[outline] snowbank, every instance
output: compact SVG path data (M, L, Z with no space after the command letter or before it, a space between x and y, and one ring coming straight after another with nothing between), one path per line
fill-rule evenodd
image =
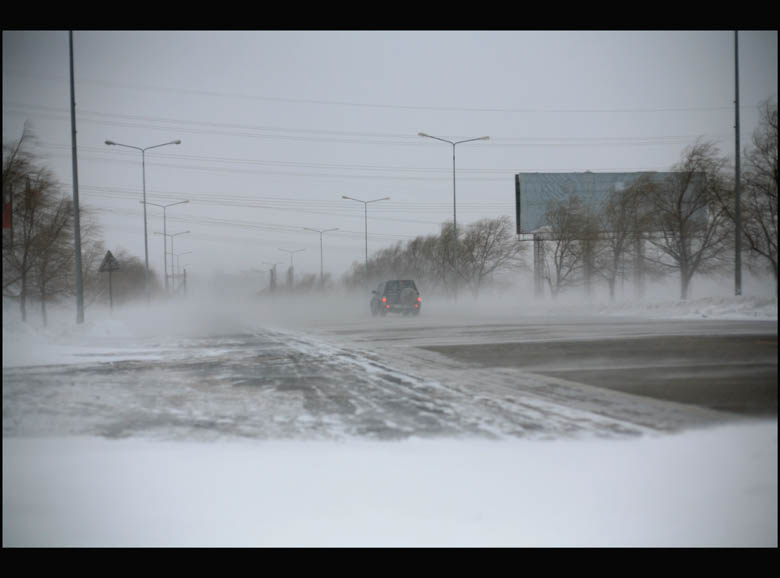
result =
M603 304L594 309L595 313L599 314L670 319L712 319L735 320L778 320L777 300L773 298L759 297L707 297L693 300L676 300L652 302L635 302L617 303L613 305Z
M327 442L263 442L175 443L136 440L112 441L96 439L3 439L3 546L612 546L742 546L777 547L777 422L773 421L622 441L481 441Z

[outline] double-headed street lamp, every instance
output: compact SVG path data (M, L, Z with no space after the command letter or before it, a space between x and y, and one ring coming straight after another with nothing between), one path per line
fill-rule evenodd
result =
M163 235L167 235L167 230L166 209L169 207L180 204L189 203L188 199L179 202L171 203L166 205L162 205L149 202L145 203L151 205L163 208L164 214L164 230ZM164 236L164 261L165 281L165 285L166 293L168 290L167 258L167 240ZM143 200L139 202L144 203Z
M484 140L489 140L490 136L486 136L458 141L452 141L427 134L419 131L418 136L429 138L441 141L452 145L453 157L453 266L456 276L456 281L454 285L455 296L457 297L457 234L456 211L456 192L455 169L455 149L456 145L468 142Z
M163 235L165 237L171 237L171 249L170 254L174 256L174 237L185 234L189 234L191 231L187 230L182 232L171 234L156 232L153 233ZM167 285L167 270L166 272L166 287ZM173 267L173 261L172 263L172 269Z
M280 251L284 251L290 254L290 268L288 271L288 283L291 289L294 283L294 268L293 259L294 253L303 251L306 249L290 250L279 248Z
M145 289L147 300L149 297L149 291L148 276L149 272L148 249L147 221L146 210L145 166L145 152L151 149L169 145L177 145L181 144L181 140L177 140L164 143L143 148L115 142L106 139L105 144L111 146L119 146L127 148L131 148L140 151L142 155L142 170L143 192L144 216L144 232L145 254Z
M320 234L321 256L321 273L320 278L321 286L324 282L323 269L323 243L322 239L323 233L338 230L338 228L334 228L325 230L322 230L305 227L302 229L316 232Z
M300 252L305 250L305 248L303 249L291 250L279 248L280 251L282 251L286 252L290 254L290 266L293 267L293 257L295 253Z
M172 272L172 276L175 279L174 275L179 274L180 270L181 270L179 266L179 258L184 255L191 254L192 254L192 251L182 252L184 253L174 254L172 251L172 255L176 258L176 267L175 272ZM173 262L172 265L173 267Z
M370 203L391 199L387 197L366 201L343 195L342 194L342 198L359 202L364 204L364 218L365 240L365 274L367 275L368 270L367 265L367 205Z
M269 287L269 291L273 292L275 290L276 282L276 266L279 264L283 264L283 262L262 262L262 264L271 265L270 274Z

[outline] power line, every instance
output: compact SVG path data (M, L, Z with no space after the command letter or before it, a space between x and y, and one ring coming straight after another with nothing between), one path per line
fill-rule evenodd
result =
M233 229L237 228L247 230L262 230L289 233L300 233L300 227L250 221L245 221L233 219L225 219L210 217L186 217L178 216L169 218L172 222L191 223L229 227ZM138 210L114 208L96 208L97 211L103 213L111 213L121 215L138 215ZM371 236L393 239L408 238L416 238L416 235L409 235L376 233ZM338 231L348 236L356 236L362 239L365 233L361 231L340 230Z
M314 142L336 142L360 144L374 144L416 146L429 146L412 135L392 133L363 132L291 128L285 127L252 126L224 123L216 123L178 119L169 119L136 115L122 115L80 110L79 114L82 121L119 127L134 128L174 129L180 132L187 132L191 134L220 134L230 136L240 136ZM617 144L635 146L683 144L701 136L724 139L731 135L724 134L700 135L621 136L585 137L496 137L490 146L497 147L564 146L613 146ZM4 110L36 110L48 112L51 117L65 120L65 110L60 108L30 105L18 103L4 103ZM256 134L263 132L284 132L320 135L335 135L341 137L368 137L386 139L396 139L400 142L386 141L348 140L315 138L277 134ZM187 128L182 125L195 125L255 132L242 134L212 130ZM89 115L102 117L126 119L156 123L156 125L89 119Z
M377 167L373 170L391 171L396 170L421 171L437 171L442 173L441 177L422 174L402 175L353 174L289 171L281 171L211 166L178 164L159 162L165 158L181 158L189 160L186 156L172 156L159 154L153 164L158 167L208 172L216 174L226 173L235 174L258 174L299 177L387 180L400 181L420 181L449 180L444 174L447 169L421 169L397 167ZM463 177L463 180L475 182L504 182L518 172L583 172L587 170L611 172L647 172L668 170L669 166L661 167L561 168L553 170L544 170L537 168L526 171L517 168L505 169L463 169L464 173L471 174L475 173L502 174L507 176L503 177L476 176ZM94 162L105 162L127 164L131 162L119 159L105 158L87 155L81 157ZM64 145L47 145L46 148L65 151ZM332 168L344 168L346 165L332 165ZM270 164L276 161L256 161ZM66 151L56 156L67 156ZM327 168L326 164L319 168ZM370 170L364 168L354 170Z
M244 197L234 199L220 195L216 200L213 194L209 193L201 195L190 193L191 205L207 205L221 207L232 207L251 208L269 211L277 211L334 216L345 218L354 218L363 217L355 211L347 212L340 209L338 205L328 206L329 201L283 201L272 203L257 201ZM103 187L83 186L84 194L89 198L102 198L135 201L137 197L137 191L113 191L107 190ZM463 209L465 213L505 212L509 215L514 209L514 203L490 202L492 203L464 203ZM426 207L392 207L377 212L383 214L389 213L414 214L422 213L447 215L449 208L446 204L432 204ZM417 219L408 219L378 216L375 219L380 221L410 223L433 225L440 225L442 221L428 221ZM181 195L171 194L172 195L150 197L158 200ZM321 204L319 208L311 208L312 202Z
M593 113L597 114L612 113L655 113L732 110L732 105L726 104L715 106L683 107L655 107L633 108L629 107L613 108L543 108L539 107L517 108L495 107L471 107L408 105L315 99L307 99L228 92L186 88L131 84L85 78L81 77L78 82L125 90L150 91L247 100L254 100L292 104L311 104L328 106L431 111L509 113L555 113ZM58 82L63 81L65 77L36 75L13 69L3 71L5 74L23 77L41 78Z

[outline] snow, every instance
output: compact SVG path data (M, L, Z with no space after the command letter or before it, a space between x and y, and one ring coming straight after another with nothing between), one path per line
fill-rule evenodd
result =
M601 312L611 315L615 315L664 319L713 319L736 320L778 320L777 302L776 298L742 297L706 297L688 301L631 302L597 308L595 312Z
M566 546L777 547L777 419L773 419L622 439L488 440L320 441L165 441L143 438L110 439L77 436L3 437L3 546L410 546ZM83 326L74 326L71 319L54 319L46 330L19 323L7 310L3 320L3 368L125 359L162 359L176 354L177 337L158 338L129 311L109 317L92 314ZM776 298L720 298L595 306L591 314L680 319L778 319ZM553 307L558 315L583 308L566 304ZM157 318L163 325L178 313L172 312Z
M135 346L131 343L159 333L141 320L148 315L142 309L130 307L121 312L91 311L83 325L73 325L72 314L53 319L46 329L19 322L18 310L5 310L3 317L3 367L82 363L85 359L100 356L116 361L132 359L160 359L163 354L159 349ZM504 321L533 311L537 315L571 316L583 314L660 319L693 319L754 320L777 321L777 298L746 296L742 297L710 297L688 300L663 300L603 302L584 305L579 301L568 303L563 299L553 303L527 305L511 300L498 307L493 301L493 313L484 311L486 306L468 302L468 298L461 298L460 308L463 318L489 319L493 316ZM162 308L154 316L156 328L180 327L179 334L197 335L207 327L230 326L223 318L224 308L219 314L206 311L207 306L191 305L189 309ZM334 306L324 313L317 309L324 323L343 318L344 310ZM308 321L312 316L312 309L299 308L298 313ZM231 315L245 323L242 311L232 311Z
M266 442L176 443L134 440L66 439L3 439L3 546L665 546L777 546L777 427L773 422L627 441L478 442L413 440L397 443Z

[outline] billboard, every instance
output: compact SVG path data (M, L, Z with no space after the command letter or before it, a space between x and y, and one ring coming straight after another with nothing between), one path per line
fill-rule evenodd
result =
M647 176L660 183L672 173L659 172L592 173L588 171L583 173L516 173L515 179L516 233L531 233L545 225L545 216L547 205L550 201L559 201L575 194L588 206L595 210L600 209L612 190L621 190L631 185L642 176Z

